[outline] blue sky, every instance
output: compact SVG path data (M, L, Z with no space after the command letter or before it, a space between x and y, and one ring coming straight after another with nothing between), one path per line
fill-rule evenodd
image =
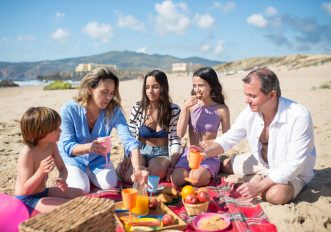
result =
M0 4L0 61L14 62L52 60L93 55L115 50L120 51L128 50L152 54L165 54L183 58L195 56L222 61L229 61L258 56L279 56L289 54L302 54L331 53L331 1L307 0L248 0L234 1L186 0L182 1L160 0L155 1L149 0L123 0L119 1L105 0L84 1L83 0L2 0Z

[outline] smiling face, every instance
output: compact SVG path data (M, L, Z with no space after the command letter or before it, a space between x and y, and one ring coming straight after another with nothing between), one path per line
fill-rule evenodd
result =
M194 76L192 80L193 84L193 90L195 94L199 99L200 100L204 101L210 98L210 94L212 89L211 88L207 81L206 81L201 78L197 76Z
M159 101L161 92L161 87L159 83L157 82L155 77L153 76L149 76L146 78L146 82L145 89L147 98L152 102L156 102Z
M110 102L114 96L115 92L115 82L111 79L103 79L105 80L100 80L100 81L96 88L92 88L90 91L91 95L91 103L94 103L98 108L102 109L106 109Z
M244 87L245 101L250 107L253 112L259 112L263 113L269 110L272 105L273 107L273 103L276 97L276 94L274 90L266 94L265 94L260 90L261 86L261 84L258 78L253 78L251 82L249 83L244 83Z

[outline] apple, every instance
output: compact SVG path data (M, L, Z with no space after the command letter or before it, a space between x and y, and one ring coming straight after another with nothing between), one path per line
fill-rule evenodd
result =
M184 200L185 203L190 204L197 204L198 202L198 200L194 194L190 194L186 196Z
M162 222L163 226L166 226L174 224L174 217L170 214L165 214L162 218Z
M158 204L159 204L157 199L154 197L150 197L149 200L149 209L153 209L157 208Z
M200 203L208 202L210 199L208 192L204 191L200 191L199 193L198 191L197 198L198 199Z

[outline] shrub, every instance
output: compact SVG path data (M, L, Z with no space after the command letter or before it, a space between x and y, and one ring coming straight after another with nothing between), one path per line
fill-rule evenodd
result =
M73 89L72 85L70 83L59 80L57 80L47 85L42 89L47 90L56 90L69 89Z

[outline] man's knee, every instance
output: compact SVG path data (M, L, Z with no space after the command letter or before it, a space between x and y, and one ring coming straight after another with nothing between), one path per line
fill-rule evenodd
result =
M294 189L292 185L291 184L287 185L284 185L278 184L274 186L273 186L270 188L263 194L262 195L263 198L270 203L277 205L280 205L288 203L292 201L294 194Z
M220 166L220 172L222 173L229 174L233 174L233 169L231 161L231 158L223 158L225 159L221 159Z

